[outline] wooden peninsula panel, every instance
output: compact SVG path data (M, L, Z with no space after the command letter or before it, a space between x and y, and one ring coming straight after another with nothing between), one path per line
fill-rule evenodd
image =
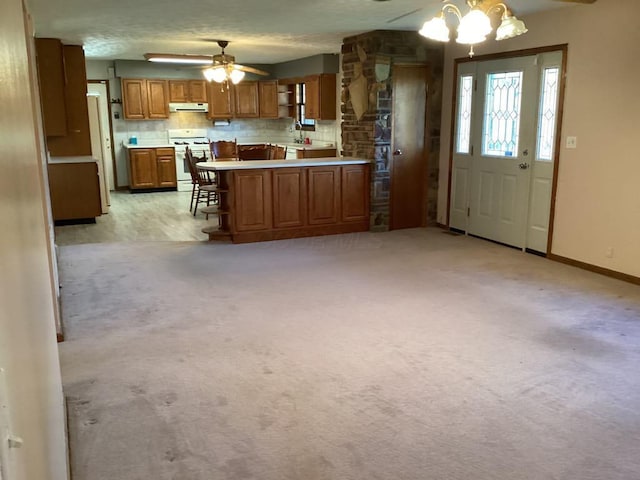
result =
M207 227L202 231L208 234L210 240L230 239L235 243L241 243L323 235L369 231L369 221L370 163L363 159L343 159L339 156L319 159L305 160L226 162L205 162L198 164L198 168L215 172L219 180L220 192L218 224Z
M235 222L236 231L243 232L265 230L270 229L272 225L271 208L272 204L271 199L271 172L267 170L248 170L235 172L234 181L235 203L235 209L233 212L233 218Z
M368 221L370 196L368 171L358 166L343 166L341 182L342 186L342 204L341 213L343 222L351 222Z
M305 173L302 168L285 168L281 169L273 170L273 224L274 228L302 227L306 222L306 196L307 198Z
M308 169L309 208L308 211L310 225L337 224L340 217L340 169L343 167L335 166L329 167L312 167Z

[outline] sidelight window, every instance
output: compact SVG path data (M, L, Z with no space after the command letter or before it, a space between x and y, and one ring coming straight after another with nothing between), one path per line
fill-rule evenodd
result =
M550 161L553 159L555 139L555 132L557 119L559 80L559 67L552 67L550 68L545 68L542 75L542 83L538 122L537 143L537 160L546 161Z
M466 154L470 154L471 134L472 104L473 96L473 88L474 78L472 75L460 76L459 95L457 109L457 125L458 127L456 143L456 149L457 153Z

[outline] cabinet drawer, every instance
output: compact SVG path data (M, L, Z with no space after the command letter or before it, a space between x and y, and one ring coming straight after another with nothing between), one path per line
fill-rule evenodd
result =
M157 148L156 151L156 155L159 156L174 156L174 149L172 148Z

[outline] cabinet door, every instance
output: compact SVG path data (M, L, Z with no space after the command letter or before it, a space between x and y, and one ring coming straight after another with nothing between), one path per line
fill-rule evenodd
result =
M207 103L207 82L203 80L191 80L188 82L189 88L189 100L187 101L198 103Z
M311 119L319 119L319 75L313 75L304 78L305 92L305 117Z
M47 165L52 214L54 220L65 220L94 218L101 215L101 199L97 164L93 162L79 163L51 163Z
M321 74L308 76L304 79L306 94L305 105L307 118L319 120L336 120L336 74Z
M306 184L303 169L297 168L275 168L272 173L273 185L273 224L274 228L296 227L305 225L306 221Z
M278 85L277 81L261 81L259 84L259 110L260 118L279 118Z
M65 78L62 43L58 39L42 38L35 38L37 65L44 128L46 136L63 136L67 134L67 124L65 100Z
M142 120L146 118L147 105L147 93L146 80L142 79L122 79L123 110L125 119Z
M231 87L215 82L210 82L208 92L209 105L208 118L211 119L229 119L233 117L232 100L232 92Z
M258 86L258 82L244 81L234 86L235 94L235 116L241 118L257 118L259 115Z
M174 149L172 148L158 148L156 151L157 177L157 187L177 187L177 176Z
M130 189L149 188L155 188L157 184L157 169L155 149L129 149L130 167Z
M189 82L186 80L169 80L169 98L170 102L184 103L189 101Z
M261 169L259 170L237 170L233 172L234 194L232 214L236 232L242 232L267 230L272 228L272 213L271 170Z
M354 222L367 220L369 216L369 197L370 193L369 180L369 169L367 165L349 165L341 167L341 216L342 222Z
M64 91L67 125L67 135L47 138L47 148L52 156L80 156L91 155L91 146L87 99L87 86L84 51L82 46L74 45L63 45L63 53L66 75L66 82Z
M169 99L168 84L167 80L147 80L147 119L165 119L169 118L168 99Z
M308 170L308 223L312 225L333 224L338 223L340 216L339 212L340 208L340 166L333 166L331 167L310 167Z

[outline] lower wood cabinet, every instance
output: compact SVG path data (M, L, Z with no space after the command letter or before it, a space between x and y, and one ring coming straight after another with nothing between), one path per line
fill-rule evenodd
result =
M96 162L75 162L71 163L48 163L48 177L53 221L68 221L94 219L102 214L98 168Z
M129 150L129 186L131 190L162 188L177 188L177 181L174 148L138 148Z

